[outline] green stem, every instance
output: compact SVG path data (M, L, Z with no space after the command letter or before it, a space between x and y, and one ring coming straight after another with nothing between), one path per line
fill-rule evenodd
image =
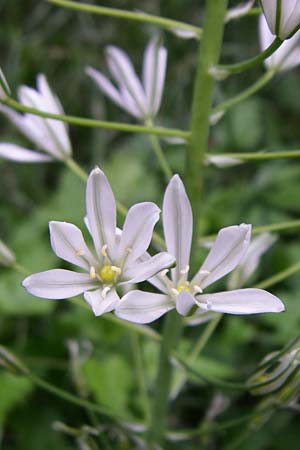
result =
M190 144L187 149L186 160L185 183L193 211L195 228L197 229L201 203L200 198L203 180L203 165L208 146L209 127L210 127L209 119L213 97L214 81L213 77L209 73L209 69L218 63L221 48L224 25L224 20L227 4L227 0L206 0L206 15L201 48L199 48L199 52L197 72L194 89L191 120L190 127L191 131Z
M31 273L29 272L28 272L26 268L25 268L21 265L19 263L15 262L11 267L17 271L19 273L23 275L27 276Z
M160 166L162 171L164 173L167 183L173 175L172 171L164 154L157 136L151 135L149 137L153 149ZM153 124L151 120L147 121L145 125L153 128Z
M264 73L264 75L258 79L255 83L237 95L219 104L213 108L211 113L212 115L220 112L224 112L253 95L265 86L274 76L276 72L275 70L269 70Z
M159 365L157 379L156 379L154 396L151 419L150 434L149 439L154 449L155 445L161 442L167 423L167 418L168 402L172 373L172 366L170 360L172 352L176 347L180 338L182 330L182 318L174 309L166 317L164 325L163 336L161 343Z
M240 63L225 65L212 66L212 72L217 79L222 79L231 74L238 73L251 68L262 62L269 57L282 45L283 41L279 37L275 37L275 38L271 45L261 53L254 57Z
M139 334L136 332L131 332L131 336L133 355L136 370L137 378L139 389L144 411L144 418L146 423L149 424L150 422L151 412L149 399L147 389L146 378L144 368L143 359Z
M256 288L266 289L278 283L295 274L300 271L300 262L297 262L289 267L259 283L254 286Z
M293 220L295 221L290 221L277 223L273 224L259 226L253 227L252 231L252 235L255 235L260 234L266 232L276 232L285 231L297 228L300 228L300 220ZM207 235L202 237L197 241L200 245L205 242L208 241L215 240L215 239L217 235L215 234L210 234L212 235Z
M171 129L160 127L150 127L139 125L127 124L116 122L112 122L65 115L56 114L44 111L40 111L39 109L28 107L10 98L0 99L0 102L18 111L33 114L42 117L55 119L67 123L75 125L96 128L100 128L125 132L136 133L142 133L168 137L169 136L177 136L185 139L189 139L190 134L189 132L175 129Z
M80 2L76 2L68 0L48 0L48 2L58 6L82 12L90 13L95 14L129 20L157 25L167 30L174 29L178 29L192 32L196 34L200 38L202 32L201 28L182 22L149 14L142 12L134 12L113 8L92 5L88 4L84 4Z
M243 153L229 153L215 154L211 154L211 156L221 156L231 158L239 159L245 161L259 161L270 160L290 158L300 158L300 150L292 150L290 151L283 151L267 152L261 151L263 152Z

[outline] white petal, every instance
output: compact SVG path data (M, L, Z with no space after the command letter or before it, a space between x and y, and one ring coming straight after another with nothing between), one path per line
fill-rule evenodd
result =
M178 313L184 316L190 313L191 309L195 306L195 299L193 295L186 291L181 291L178 295L176 299L176 309Z
M149 293L136 290L128 293L122 298L116 310L116 315L123 319L140 324L149 323L157 319L175 307L172 300L166 295Z
M192 237L193 220L191 206L184 187L183 183L178 175L174 175L170 181L166 190L163 203L163 221L164 233L168 252L175 257L177 265L175 269L172 270L173 279L178 280L180 277L180 271L185 269L189 264L190 252Z
M49 224L49 228L52 248L57 256L62 259L89 271L90 271L91 266L97 266L97 262L86 245L81 230L74 225L66 222L61 222L51 221Z
M274 36L276 33L276 25L277 5L277 0L261 0L261 2L264 14L271 32Z
M284 39L290 36L300 24L300 0L282 0L281 12L280 31L280 37Z
M217 155L207 154L205 158L205 163L208 164L212 164L219 168L226 168L231 167L242 164L245 162L237 158L229 157L221 155Z
M242 17L248 13L251 9L255 2L255 0L249 0L245 3L239 5L228 10L225 17L225 22L229 22L229 21L238 19Z
M143 66L143 83L147 100L148 110L153 118L156 115L159 109L161 101L165 80L167 60L167 51L164 47L159 45L159 40L156 38L152 38L145 51Z
M243 224L237 226L232 226L221 229L218 234L213 246L200 269L193 279L193 284L199 285L203 289L217 280L221 278L233 270L240 262L246 253L250 243L251 233L251 225Z
M100 72L96 70L91 67L86 67L85 71L87 75L91 77L96 83L102 92L105 94L119 106L123 109L124 106L120 93L110 81L107 77L106 77Z
M7 143L0 143L0 157L10 160L18 162L28 163L39 162L48 162L54 160L50 156L43 154L33 150L29 150L19 146L15 144Z
M116 236L116 208L115 199L109 183L104 173L99 168L95 168L88 177L86 193L86 204L88 221L97 254L101 258L103 246L107 244L107 253L113 260L115 256Z
M159 219L159 209L153 202L144 202L132 206L129 210L126 217L120 242L118 252L118 259L126 260L124 267L126 269L142 255L143 255L149 246L151 241L154 226Z
M283 303L275 296L268 292L260 289L241 289L232 291L222 292L214 294L206 294L198 296L197 299L198 306L207 311L212 311L233 314L252 314L272 312L277 313L281 312L285 310Z
M25 289L34 296L51 299L64 299L76 296L88 290L96 288L100 283L91 280L88 274L78 273L72 271L61 269L55 269L33 274L25 279L22 284Z
M263 233L252 240L249 247L247 252L241 262L235 270L231 273L228 284L229 288L232 289L240 287L244 285L245 283L255 271L257 269L261 256L273 245L277 238L277 236L270 233Z
M148 279L147 281L163 293L167 294L168 293L168 289L164 281L164 280L165 279L158 274ZM139 259L139 261L143 262L148 261L152 258L149 253L145 252Z
M137 76L132 64L129 58L126 53L119 48L114 46L108 46L106 50L107 59L107 63L110 70L112 74L121 88L126 89L134 101L136 106L139 110L141 115L146 115L147 111L146 99L144 91L140 81Z
M217 314L218 313L216 313L212 311L205 311L200 308L198 308L194 314L188 318L187 317L186 324L189 326L197 326L207 322L215 318Z
M99 316L105 313L110 312L115 308L120 300L120 299L114 288L108 292L103 294L103 289L99 289L95 291L85 292L84 297L86 301L91 307L95 315L95 316Z
M157 254L144 262L139 262L129 267L122 273L122 277L130 283L138 283L147 280L163 270L169 267L174 263L174 259L171 255L166 252L162 252Z

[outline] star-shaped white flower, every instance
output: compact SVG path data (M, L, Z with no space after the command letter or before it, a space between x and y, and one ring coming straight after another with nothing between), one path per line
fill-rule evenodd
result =
M159 209L154 203L148 202L136 204L129 209L124 224L123 231L116 228L116 208L115 199L109 183L101 169L97 168L90 173L87 183L86 198L87 218L86 222L95 247L95 255L88 249L81 232L75 225L64 222L50 222L50 232L52 249L57 256L83 269L86 273L80 273L62 269L55 269L31 275L23 281L23 286L33 295L44 298L55 299L65 299L84 293L84 297L96 316L113 310L120 300L117 288L127 284L138 283L148 279L174 263L174 258L166 252L162 252L151 257L144 263L140 259L145 253L150 244L154 227L159 218Z
M21 132L25 136L37 147L39 151L31 150L12 143L0 143L0 157L11 160L24 163L41 162L45 162L55 160L64 160L70 157L72 153L71 145L68 134L68 128L66 124L58 120L43 118L29 113L23 114L18 113L8 106L0 105L0 112L4 113L8 118ZM37 90L26 86L21 86L18 90L18 99L23 105L37 109L46 112L63 115L64 111L56 95L52 92L44 75L40 74L37 77Z
M269 27L272 34L276 35L282 39L282 40L290 38L299 28L300 24L300 0L260 0L263 10L265 16Z
M300 30L289 39L283 42L283 44L268 58L264 62L266 67L272 70L274 69L280 72L289 70L299 65L300 63ZM269 47L274 39L274 37L270 31L263 13L259 18L259 30L260 44L262 51Z
M113 46L106 47L106 58L108 67L118 87L114 86L109 79L100 72L91 67L86 67L86 72L96 83L101 90L106 95L120 107L136 118L142 121L149 119L153 119L157 114L160 107L164 87L167 59L167 50L160 44L158 39L152 38L145 50L141 82L137 75L130 59L126 53L120 48Z
M198 313L210 311L234 314L252 314L266 312L280 312L284 310L284 305L277 297L261 289L241 289L211 294L203 293L204 289L229 273L240 263L247 251L250 241L251 226L244 224L237 226L231 226L220 230L212 248L198 272L190 280L188 276L193 224L191 206L181 180L177 174L171 180L165 193L163 205L163 224L167 250L176 260L176 267L171 270L171 279L167 275L167 270L149 281L164 294L154 294L137 291L132 291L125 295L119 304L116 312L119 317L139 323L148 323L158 318L171 309L176 308L181 315L188 315L194 312Z

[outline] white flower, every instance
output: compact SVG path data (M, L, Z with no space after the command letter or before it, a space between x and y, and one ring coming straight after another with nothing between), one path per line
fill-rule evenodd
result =
M269 27L272 34L277 36L283 40L291 37L298 29L300 25L300 0L260 0L263 10L265 16Z
M245 3L242 3L228 10L225 17L225 22L230 22L228 21L239 19L244 16L250 11L253 6L255 2L255 0L249 0Z
M247 251L250 241L251 226L244 224L221 229L218 234L213 246L204 262L194 277L189 281L188 277L193 223L191 206L181 180L177 174L171 180L165 193L163 205L163 224L167 250L176 260L176 267L171 270L171 279L167 277L165 270L161 275L148 280L164 294L154 294L137 291L132 291L124 296L123 300L119 303L116 313L119 317L137 322L144 323L153 321L169 310L175 307L181 315L188 315L195 310L200 312L210 311L234 314L250 314L266 312L280 312L284 310L284 305L277 297L263 290L257 289L244 289L212 294L203 294L204 289L229 273L240 263Z
M237 267L231 274L228 281L228 287L231 289L238 288L246 284L246 282L256 270L259 264L261 256L272 246L277 239L277 236L267 232L261 234L253 239L249 246L248 250L246 254L240 263Z
M6 245L5 243L0 240L0 265L6 266L8 267L13 265L16 261L15 255L13 253Z
M105 174L97 167L90 174L87 182L86 199L87 217L86 222L95 247L95 257L89 250L80 231L75 225L64 222L50 222L50 232L52 249L57 256L83 269L86 273L81 273L60 269L51 270L31 275L23 281L23 286L33 295L44 298L55 299L65 299L84 293L84 297L96 316L113 310L120 300L116 287L131 283L139 283L151 277L174 262L174 258L165 252L157 254L144 263L140 261L140 257L145 253L151 241L153 229L159 218L159 208L153 203L147 202L134 205L129 210L124 223L123 232L116 228L116 209L115 198Z
M11 95L10 89L6 79L0 66L0 99L5 99Z
M64 160L70 157L72 152L66 124L57 120L43 118L29 113L21 114L4 105L0 105L0 112L3 112L10 120L40 151L30 150L11 143L0 143L0 157L20 162L41 162L55 160ZM62 115L64 112L58 99L51 90L45 76L41 74L37 76L37 88L36 90L27 86L21 86L18 90L18 96L19 100L23 105L43 111Z
M295 67L300 64L300 30L288 40L284 41L282 45L268 58L264 62L267 68L271 70L284 71L289 70ZM260 44L262 51L269 47L274 39L272 34L270 31L265 18L264 15L260 15L259 20L259 32Z
M143 121L154 118L157 114L160 107L164 87L167 59L167 51L164 47L160 45L158 39L152 38L145 50L143 65L142 82L139 80L131 61L127 54L119 48L114 46L107 46L106 53L107 65L118 87L114 86L109 79L100 72L91 67L86 67L86 72L96 83L101 90L112 100L131 115L138 119Z

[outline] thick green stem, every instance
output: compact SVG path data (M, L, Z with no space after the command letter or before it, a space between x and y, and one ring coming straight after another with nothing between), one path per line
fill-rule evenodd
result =
M214 80L209 73L210 67L218 63L222 40L227 0L206 0L206 13L201 52L199 49L199 61L197 69L193 99L191 121L191 142L187 150L185 180L193 211L195 223L198 223L200 201L199 197L202 189L202 168L208 144L209 124L209 119L213 94ZM160 359L153 405L150 433L150 442L152 446L161 443L167 421L167 409L172 377L171 355L177 345L181 335L183 326L183 321L176 311L172 311L166 318L160 352Z
M157 25L168 30L177 29L192 32L200 38L202 32L201 28L182 22L149 14L142 12L138 12L130 11L107 7L93 5L67 0L48 0L48 2L57 6L88 13L97 14L105 16L112 17Z
M204 26L202 44L199 50L199 59L193 97L191 123L190 127L191 131L190 144L187 149L186 160L185 183L193 211L194 221L194 230L197 230L197 226L200 213L200 197L202 189L203 177L203 165L208 146L209 127L210 127L209 119L213 97L214 83L215 81L209 72L210 68L218 63L221 48L224 24L224 20L227 4L227 0L206 0L206 14ZM196 239L196 233L194 233L194 239Z
M219 65L212 68L212 72L217 79L222 79L226 78L226 76L244 71L253 67L262 62L269 57L282 45L283 41L278 37L276 37L270 46L261 53L254 57L240 63L233 64L227 65Z
M10 98L0 99L0 102L18 111L25 113L29 113L41 117L55 119L67 123L75 125L96 128L100 128L124 132L138 133L142 133L168 137L173 136L181 137L184 139L189 139L190 133L187 131L173 129L169 129L161 127L150 127L139 125L128 124L116 122L103 121L99 120L80 117L56 114L40 110L32 107L28 107Z

